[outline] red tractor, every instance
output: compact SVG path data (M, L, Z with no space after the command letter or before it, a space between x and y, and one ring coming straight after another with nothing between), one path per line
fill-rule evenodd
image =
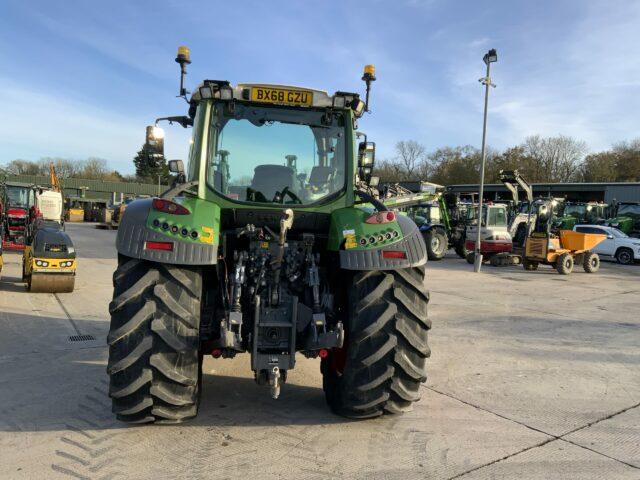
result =
M29 210L34 204L35 194L32 185L23 183L13 182L7 182L2 185L0 201L1 220L3 233L3 245L5 249L23 249L24 245L27 226L29 222Z

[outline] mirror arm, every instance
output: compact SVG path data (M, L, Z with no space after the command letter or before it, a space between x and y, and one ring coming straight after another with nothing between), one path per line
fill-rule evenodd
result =
M167 121L171 124L176 123L180 124L184 128L186 128L193 125L193 118L186 116L170 116L168 117L161 117L156 119L155 122L156 126L160 121Z
M190 181L192 182L182 183L173 187L160 195L160 198L171 200L177 196L181 193L195 186L200 182L196 181Z

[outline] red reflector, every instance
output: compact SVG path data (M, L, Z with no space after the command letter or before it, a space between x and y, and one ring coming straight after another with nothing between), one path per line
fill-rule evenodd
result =
M158 198L154 198L152 202L152 206L154 210L160 211L165 213L177 215L189 215L190 211L181 205L171 201Z
M325 358L327 357L329 353L327 349L321 349L319 352L320 359L321 358Z
M19 208L14 208L8 207L7 210L7 214L8 216L19 217L26 217L27 215L27 211L23 209Z
M384 258L393 259L406 259L406 252L402 251L383 251L382 253L382 257Z
M150 250L173 251L173 242L160 242L148 241L146 242L145 243L145 249Z
M395 220L396 216L395 212L391 211L386 211L382 212L377 212L373 214L365 220L365 223L370 224L382 224L391 222Z
M222 350L217 348L212 350L211 355L215 358L219 358L222 354Z

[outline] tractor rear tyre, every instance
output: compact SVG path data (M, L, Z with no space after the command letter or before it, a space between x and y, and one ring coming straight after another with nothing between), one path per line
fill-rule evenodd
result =
M474 251L469 251L471 252L468 252L465 258L466 258L467 263L472 264L472 265L475 264L475 255Z
M334 413L350 418L371 418L387 413L402 413L411 410L412 404L420 399L420 384L426 380L425 364L430 352L427 341L431 324L427 317L428 292L425 287L425 266L391 271L375 271L359 272L354 275L349 297L349 316L344 347L331 351L330 355L322 360L323 387L327 402Z
M539 263L535 261L534 261L524 258L522 263L525 270L530 271L535 271L538 269Z
M591 252L586 252L583 256L583 268L585 272L590 273L594 273L598 271L600 267L600 259L598 254Z
M556 263L556 269L559 273L564 275L568 275L572 272L574 265L574 261L573 256L569 253L563 253L557 258Z
M448 247L448 240L446 234L442 231L436 228L434 228L424 233L424 238L427 249L428 260L436 261L441 260L444 256Z
M111 321L108 337L109 355L107 371L110 377L109 395L112 399L112 410L120 421L135 423L157 422L162 423L178 423L197 414L201 384L201 356L199 350L199 329L202 286L201 272L196 268L154 263L120 256L119 265L113 276L114 290L113 299L109 306Z

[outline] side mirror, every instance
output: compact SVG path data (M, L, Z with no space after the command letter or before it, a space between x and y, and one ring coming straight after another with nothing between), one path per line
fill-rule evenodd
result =
M184 174L184 165L182 160L178 159L174 160L169 160L168 165L169 170L171 173L180 174Z
M155 126L146 126L146 133L145 148L149 154L161 156L164 156L164 131L162 128Z
M362 142L359 144L358 157L358 174L360 178L369 183L375 162L375 142Z
M609 234L607 235L607 239L613 239L614 237L613 235Z

